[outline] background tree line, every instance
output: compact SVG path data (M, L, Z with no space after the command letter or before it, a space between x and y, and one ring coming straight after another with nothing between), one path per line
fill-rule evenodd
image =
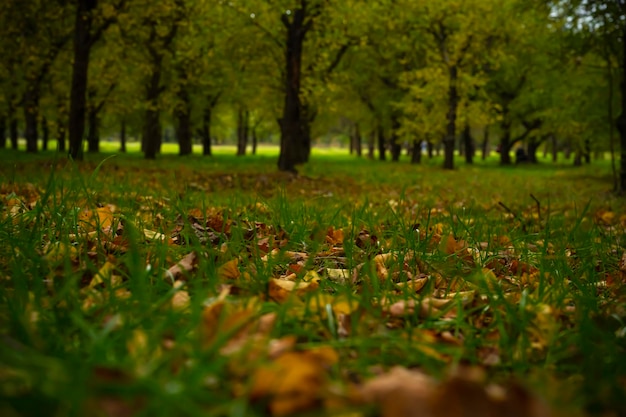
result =
M0 40L4 52L0 64L0 147L17 147L19 136L25 138L27 152L47 149L49 139L54 136L59 151L68 152L72 158L81 160L85 141L88 152L98 152L101 135L119 136L124 151L128 136L139 137L146 159L157 157L165 132L173 132L182 156L191 153L193 140L202 142L204 155L209 155L216 136L234 132L238 154L245 154L249 143L272 136L280 143L279 170L292 171L308 160L314 139L336 131L349 136L353 152L398 160L404 147L411 154L411 162L420 163L423 150L443 149L444 168L452 169L457 150L471 164L476 153L498 147L502 164L510 164L512 151L522 146L533 163L538 150L573 152L576 164L590 159L593 152L619 153L615 188L626 190L626 87L624 82L626 47L626 0L458 0L432 1L394 0L164 0L160 1L134 0L6 0L0 7Z

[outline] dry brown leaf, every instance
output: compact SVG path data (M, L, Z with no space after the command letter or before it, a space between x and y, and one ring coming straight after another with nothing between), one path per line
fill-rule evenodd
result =
M309 351L299 352L287 352L281 355L271 363L260 367L254 373L252 377L252 386L249 397L253 400L265 399L269 400L269 411L274 416L283 416L300 412L304 412L318 406L324 397L327 383L327 359L335 360L336 356L330 355L328 351L333 349L327 348L322 352L313 352Z
M177 263L168 269L164 274L164 278L169 279L173 281L178 280L182 280L186 279L189 275L196 267L198 263L199 259L196 252L191 252L182 259Z
M427 417L431 416L428 402L435 390L436 386L435 381L428 376L421 372L400 367L394 367L389 371L366 382L357 393L356 401L378 404L381 410L380 417Z
M241 274L238 268L238 259L234 258L219 267L217 271L218 278L222 280L235 280L239 278Z

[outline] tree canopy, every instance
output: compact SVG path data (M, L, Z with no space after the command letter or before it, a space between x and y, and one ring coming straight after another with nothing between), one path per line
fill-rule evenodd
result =
M511 164L511 151L523 145L533 156L540 145L574 152L578 158L617 148L616 133L621 137L622 163L617 189L626 189L626 125L624 111L624 52L626 41L625 1L588 0L484 0L412 2L407 0L343 1L297 0L171 0L145 4L126 0L94 0L77 2L33 0L26 5L13 0L2 3L0 39L6 53L0 64L0 127L3 131L0 146L7 147L7 134L15 148L19 133L26 139L28 151L36 152L43 131L56 132L59 149L65 151L65 133L69 131L69 154L81 160L85 141L89 151L96 152L100 135L140 137L146 158L156 158L162 141L173 136L180 143L180 155L191 154L193 140L201 141L208 156L217 135L238 136L239 154L245 153L249 138L280 138L279 170L292 171L308 160L312 143L330 131L345 130L346 135L368 136L372 156L376 138L381 160L388 149L396 161L404 144L415 150L413 162L418 161L422 142L444 150L444 168L454 168L453 155L457 148L471 157L478 143L472 136L484 132L486 150L488 132L501 153L501 164Z

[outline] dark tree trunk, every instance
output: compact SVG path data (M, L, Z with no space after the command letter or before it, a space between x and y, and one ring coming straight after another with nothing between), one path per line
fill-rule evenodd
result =
M589 164L591 163L591 144L589 139L588 138L584 140L584 155L583 155L585 164L586 163Z
M391 158L393 162L398 162L401 155L402 149L402 144L399 137L398 133L399 127L400 129L400 124L398 116L394 115L391 120L392 126L391 141Z
M191 124L191 102L189 93L185 85L181 87L178 93L178 97L181 101L181 105L176 109L177 126L176 133L179 144L179 155L183 156L191 154L193 149L192 143Z
M249 111L239 107L238 113L237 136L237 156L243 156L246 154L246 150L248 142L249 126Z
M256 155L257 150L258 140L256 128L254 128L253 127L251 136L252 142L252 154L255 155Z
M556 163L558 159L558 146L557 139L556 135L551 135L552 156L552 158L553 163Z
M9 136L12 150L18 150L18 135L19 137L18 128L18 122L16 114L16 109L13 103L15 98L16 97L12 96L8 106L9 131Z
M147 108L144 115L142 134L142 148L144 152L145 159L156 159L156 156L160 149L160 145L162 140L161 136L160 115L158 105L158 101L161 91L160 85L162 58L162 52L153 51L152 56L152 72L146 88L146 95L145 100L147 104ZM157 29L153 28L155 38Z
M211 139L211 128L212 108L208 105L203 112L202 127L201 131L203 150L203 156L212 156Z
M6 131L7 123L7 118L5 115L1 115L3 116L0 116L0 149L6 149L7 145L7 138Z
M383 161L386 160L386 140L384 136L384 130L383 128L380 124L377 129L377 139L379 155L379 160Z
M26 151L29 152L37 152L38 128L39 92L38 86L30 84L27 88L27 90L24 94L23 100L25 127Z
M621 72L622 78L620 83L621 105L621 112L616 121L616 126L620 136L620 145L621 149L620 154L619 185L619 191L623 193L626 191L626 25L622 24L622 53Z
M155 159L160 147L161 138L160 115L157 105L157 101L159 94L159 90L160 70L156 70L153 74L149 83L146 94L146 101L149 103L144 115L142 134L142 146L145 159Z
M579 167L577 166L582 166L583 160L583 152L581 149L577 149L574 153L573 165Z
M66 133L67 131L65 125L61 123L57 126L57 150L60 152L65 152L66 150Z
M422 141L420 140L416 140L413 145L411 153L411 163L414 164L420 164L421 162L421 158L422 154L421 149Z
M353 149L356 153L359 158L360 157L362 156L362 138L359 123L354 123L353 129L351 133L351 154Z
M433 141L427 141L427 150L428 158L431 159L434 157L434 146L432 142Z
M126 144L127 144L126 123L126 119L122 118L121 122L120 131L120 152L124 153L127 152L127 148Z
M77 2L78 5L76 11L74 33L74 59L72 69L72 76L70 98L69 131L69 154L72 159L77 160L83 160L83 148L82 144L83 140L85 127L86 95L88 76L89 57L91 48L93 41L91 33L91 29L93 21L93 12L97 6L97 0L86 0Z
M370 159L374 159L374 155L376 136L376 131L377 130L373 129L368 136L368 158Z
M500 161L501 165L511 165L512 163L510 152L512 146L511 141L511 124L509 110L508 105L505 105L502 110L501 133L500 143L499 147L500 153Z
M481 148L482 152L482 161L486 160L486 159L489 154L489 126L485 126L483 134L483 140Z
M473 164L474 150L474 145L469 124L467 122L464 127L463 134L463 145L465 153L465 159L467 164Z
M538 163L537 156L537 152L539 147L543 141L544 140L538 140L538 138L534 137L529 139L528 144L527 151L528 161L533 164L537 164Z
M42 150L46 151L48 150L49 136L49 126L48 121L46 117L42 117L41 123L42 137Z
M455 64L449 68L449 79L448 102L447 122L446 129L446 134L443 141L444 147L444 169L454 169L454 154L456 131L456 125L457 111L459 99L457 88L458 69Z
M303 110L303 105L300 95L302 60L303 45L307 32L311 28L312 21L305 22L307 11L305 2L291 12L291 22L287 14L282 14L282 21L287 30L286 35L285 61L286 69L284 107L282 117L279 122L281 131L280 152L278 163L279 170L296 173L296 164L305 162L303 157L308 153L302 148L307 146L306 142L307 138L305 117Z
M98 117L98 112L95 103L92 102L88 107L88 133L87 137L88 147L88 153L97 153L100 151L99 146L99 137L98 126L99 122Z

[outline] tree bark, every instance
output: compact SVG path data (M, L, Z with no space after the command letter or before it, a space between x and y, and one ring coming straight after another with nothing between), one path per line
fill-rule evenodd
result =
M49 126L47 118L44 116L41 121L42 139L42 150L46 151L48 150L49 136Z
M483 134L483 140L481 148L482 152L482 161L486 160L486 159L489 154L489 126L485 126Z
M402 144L399 137L398 132L400 126L399 117L393 114L391 122L392 126L391 141L390 139L391 147L391 158L392 162L398 162L400 158L402 150Z
M16 109L13 103L14 103L15 96L11 96L8 106L9 131L9 137L12 149L17 151L18 147L18 122L16 114Z
M377 130L373 129L368 136L368 158L370 159L374 159L374 155L376 136L376 131Z
M37 124L38 124L39 90L38 85L35 85L36 81L31 80L31 84L27 86L27 90L24 94L23 101L25 127L26 151L32 153L37 152L38 129Z
M120 131L120 152L124 153L127 152L127 148L126 144L127 144L126 123L126 119L122 118L121 122Z
M88 136L87 134L88 152L91 153L97 153L100 151L99 146L99 137L98 126L99 122L98 117L98 111L95 101L95 92L93 91L89 93L91 100L90 106L89 104L88 109L87 116L88 126Z
M500 165L511 165L512 163L510 152L512 144L511 143L511 127L512 123L510 119L510 112L507 104L505 104L502 109L501 134L500 142L499 146L500 152Z
M456 130L456 126L457 110L459 99L457 87L458 70L456 65L452 65L449 69L448 109L447 116L446 134L443 141L444 147L444 160L443 169L454 169L454 154Z
M246 150L248 142L249 126L249 111L244 109L241 106L238 111L238 115L237 134L237 156L243 156L246 154Z
M463 134L463 143L465 158L467 164L473 164L474 150L473 137L472 139L470 127L468 123L465 123Z
M179 144L179 155L183 156L191 154L193 150L191 126L191 101L189 93L186 86L182 86L178 92L178 97L181 102L176 111L177 125L176 133Z
M5 115L1 115L3 116L0 116L0 149L6 149L7 145L7 138L6 131L7 123L7 118Z
M293 16L290 22L286 14L282 14L282 21L287 30L285 57L286 70L284 103L282 116L279 122L281 131L280 152L278 163L278 170L297 173L296 165L303 162L303 152L302 147L306 146L306 137L303 108L300 95L303 45L307 32L311 26L311 21L305 22L307 13L305 1L292 11Z
M421 150L422 141L420 140L416 140L413 145L411 153L411 163L414 164L420 164L421 162L422 151Z
M203 148L203 156L212 156L211 139L211 127L212 109L210 106L206 106L203 112L202 127L201 133Z
M384 134L384 130L380 123L377 129L377 139L379 155L379 160L384 161L386 160L386 140Z
M84 0L78 2L75 18L74 37L74 59L72 69L72 76L70 98L69 131L69 156L75 160L83 160L83 140L85 127L86 95L88 76L89 57L91 48L93 41L91 33L91 29L93 21L93 12L97 6L97 0Z

